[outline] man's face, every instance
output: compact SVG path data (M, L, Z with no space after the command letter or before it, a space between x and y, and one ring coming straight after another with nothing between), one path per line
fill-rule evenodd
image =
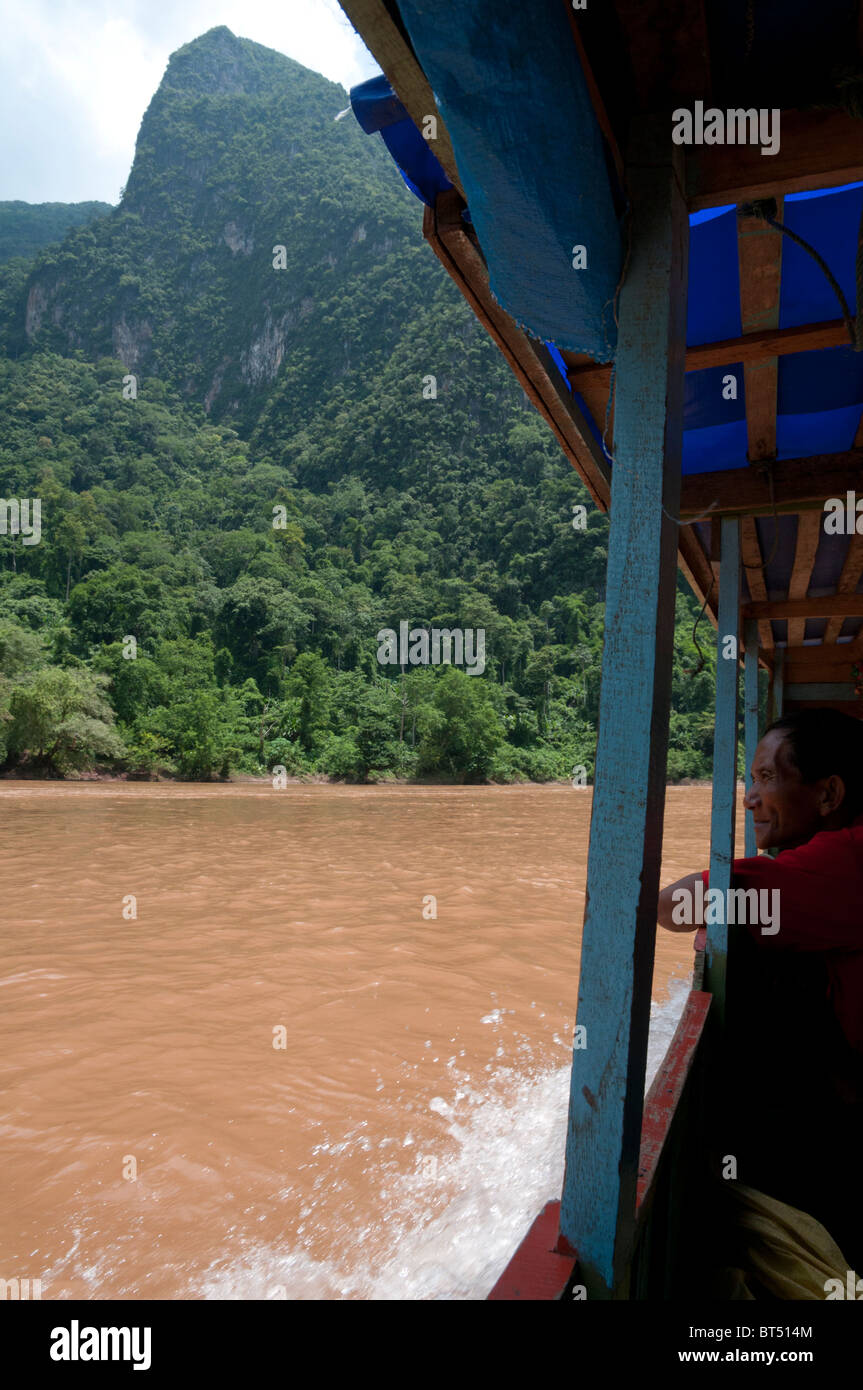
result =
M753 815L757 847L760 851L770 848L785 849L805 843L824 825L820 809L822 783L804 784L793 762L784 732L776 730L767 734L757 746L751 769L751 784L744 799L744 805Z

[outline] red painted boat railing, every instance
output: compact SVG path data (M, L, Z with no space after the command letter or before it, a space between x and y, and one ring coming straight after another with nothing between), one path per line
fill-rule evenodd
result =
M689 994L673 1038L645 1099L636 1200L639 1237L643 1236L649 1223L658 1180L668 1149L668 1142L698 1055L711 1002L711 995L694 988ZM577 1255L559 1234L560 1201L549 1201L536 1219L488 1296L489 1300L561 1300L577 1281Z

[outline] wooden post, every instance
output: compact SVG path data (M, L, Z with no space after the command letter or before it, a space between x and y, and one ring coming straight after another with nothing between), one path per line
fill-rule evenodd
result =
M775 648L775 655L773 672L771 676L768 694L768 722L771 723L782 716L784 709L784 673L786 648Z
M615 414L615 458L612 476L605 627L596 768L565 1173L561 1207L561 1235L578 1250L581 1279L592 1298L624 1294L633 1241L663 821L676 578L677 527L667 514L676 515L680 488L688 241L688 221L667 120L642 121L632 142L626 175L633 208L630 262L620 297Z
M738 519L723 518L721 524L721 548L717 643L716 693L709 887L723 892L725 904L730 886L735 844L735 817L737 796L738 698L738 622L740 591L740 540ZM720 923L708 923L706 936L705 987L714 997L713 1015L723 1024L725 1016L728 939L726 915L723 911Z
M744 667L744 744L745 754L744 783L748 787L754 754L760 735L759 712L759 680L758 665L759 645L758 622L753 619L746 619L744 623L745 656ZM745 816L745 857L753 857L758 853L752 815L747 812Z

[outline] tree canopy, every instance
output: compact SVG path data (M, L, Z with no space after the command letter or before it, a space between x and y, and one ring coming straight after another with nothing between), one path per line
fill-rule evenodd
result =
M41 539L0 533L0 766L72 773L94 763L148 776L160 770L191 778L273 769L350 778L549 779L594 764L608 527L489 339L420 237L418 208L377 140L333 116L346 104L342 88L220 27L176 53L142 123L133 169L119 207L0 267L0 496L41 502ZM680 585L669 771L677 778L709 772L713 660L701 663L690 637L698 609ZM413 628L483 630L486 669L379 664L377 633L405 622ZM286 269L273 268L276 245L285 247ZM585 508L584 529L572 525L575 507Z

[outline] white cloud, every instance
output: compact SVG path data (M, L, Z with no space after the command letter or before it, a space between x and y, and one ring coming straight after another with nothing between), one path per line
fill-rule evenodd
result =
M140 121L174 50L215 26L226 24L234 33L273 48L348 88L379 70L334 0L25 0L0 0L0 132L0 199L75 201L94 198L115 202L128 174Z

